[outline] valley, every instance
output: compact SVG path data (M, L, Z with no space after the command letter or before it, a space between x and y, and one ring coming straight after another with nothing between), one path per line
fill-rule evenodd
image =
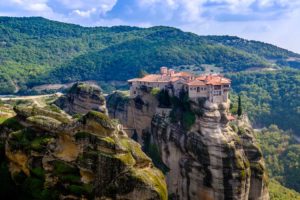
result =
M163 26L144 28L125 26L99 27L87 27L54 21L39 17L0 17L0 178L4 180L0 185L0 198L17 199L18 194L27 199L87 199L196 200L200 199L211 200L237 199L242 200L300 200L300 184L300 54L266 43L230 36L202 36L175 28Z

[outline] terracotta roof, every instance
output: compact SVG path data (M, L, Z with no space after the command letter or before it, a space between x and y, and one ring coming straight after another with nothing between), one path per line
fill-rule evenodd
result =
M196 78L196 80L198 80L205 81L206 84L211 85L216 85L229 84L231 83L230 79L224 78L223 76L219 75L202 75Z
M136 78L128 80L128 82L133 82L137 81L142 82L175 82L179 80L183 80L182 81L187 83L187 85L199 86L208 85L218 85L229 84L231 83L230 79L224 78L223 76L219 75L201 75L197 77L193 80L189 80L189 78L193 75L187 72L179 72L171 76L158 74L151 74L147 75L142 78Z
M170 81L173 82L177 82L175 81L181 80L179 77L171 77Z
M206 85L204 81L198 80L194 80L188 83L187 84L187 85L192 86L205 86Z
M128 80L128 82L132 82L136 81L145 82L174 82L183 78L191 76L189 73L185 72L180 72L171 76L165 75L155 74L151 74L147 75L142 78L136 78Z
M170 81L172 77L164 75L152 74L148 74L150 75L147 75L142 78L137 78L128 80L128 82L140 81L141 82L170 82Z
M190 73L188 72L178 72L176 73L172 76L185 77L194 76Z

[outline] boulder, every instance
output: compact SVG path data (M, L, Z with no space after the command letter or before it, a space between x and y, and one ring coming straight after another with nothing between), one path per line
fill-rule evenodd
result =
M105 98L101 89L99 86L83 83L75 83L69 90L66 95L61 96L60 98L55 101L55 104L63 110L69 114L73 115L76 114L85 114L91 110L92 110L100 112L107 114L106 103Z

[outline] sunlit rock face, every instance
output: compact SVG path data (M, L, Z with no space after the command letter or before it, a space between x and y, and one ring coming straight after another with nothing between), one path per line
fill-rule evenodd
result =
M97 111L100 112L107 114L107 112L105 98L103 95L102 91L99 86L82 83L75 83L70 89L67 93L68 94L64 95L58 99L55 103L55 104L66 112L72 115L77 114L85 114L91 110Z
M265 200L269 199L267 187L267 178L261 151L258 147L254 138L251 126L246 119L240 119L233 122L229 122L229 103L224 103L219 105L208 102L189 102L190 110L196 114L194 124L187 128L179 121L175 122L166 114L157 111L157 107L160 103L150 94L146 92L135 99L130 99L119 94L114 94L108 97L108 107L110 115L119 119L122 124L127 127L130 133L136 131L138 140L146 149L149 143L151 143L151 147L156 146L159 153L159 157L156 155L153 161L165 170L166 174L169 195L169 199L198 200L221 200L225 199L248 200ZM155 160L159 158L160 162Z
M133 199L152 200L156 199L167 200L168 196L166 184L164 176L161 171L154 167L150 158L141 150L141 145L129 138L119 123L109 118L106 114L95 111L91 111L79 118L75 119L60 111L55 112L48 109L29 106L18 106L14 108L16 113L15 122L19 126L18 130L9 132L9 128L5 129L8 133L5 146L5 154L9 164L9 170L13 179L17 185L27 188L29 195L42 197L42 199L116 199L129 200Z

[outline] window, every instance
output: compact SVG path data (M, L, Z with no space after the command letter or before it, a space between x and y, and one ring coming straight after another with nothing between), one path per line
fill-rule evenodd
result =
M221 89L221 85L215 85L214 88L216 90L220 90Z
M219 96L223 93L220 91L214 91L213 94L215 96Z
M197 92L200 92L200 88L198 86L197 88Z

